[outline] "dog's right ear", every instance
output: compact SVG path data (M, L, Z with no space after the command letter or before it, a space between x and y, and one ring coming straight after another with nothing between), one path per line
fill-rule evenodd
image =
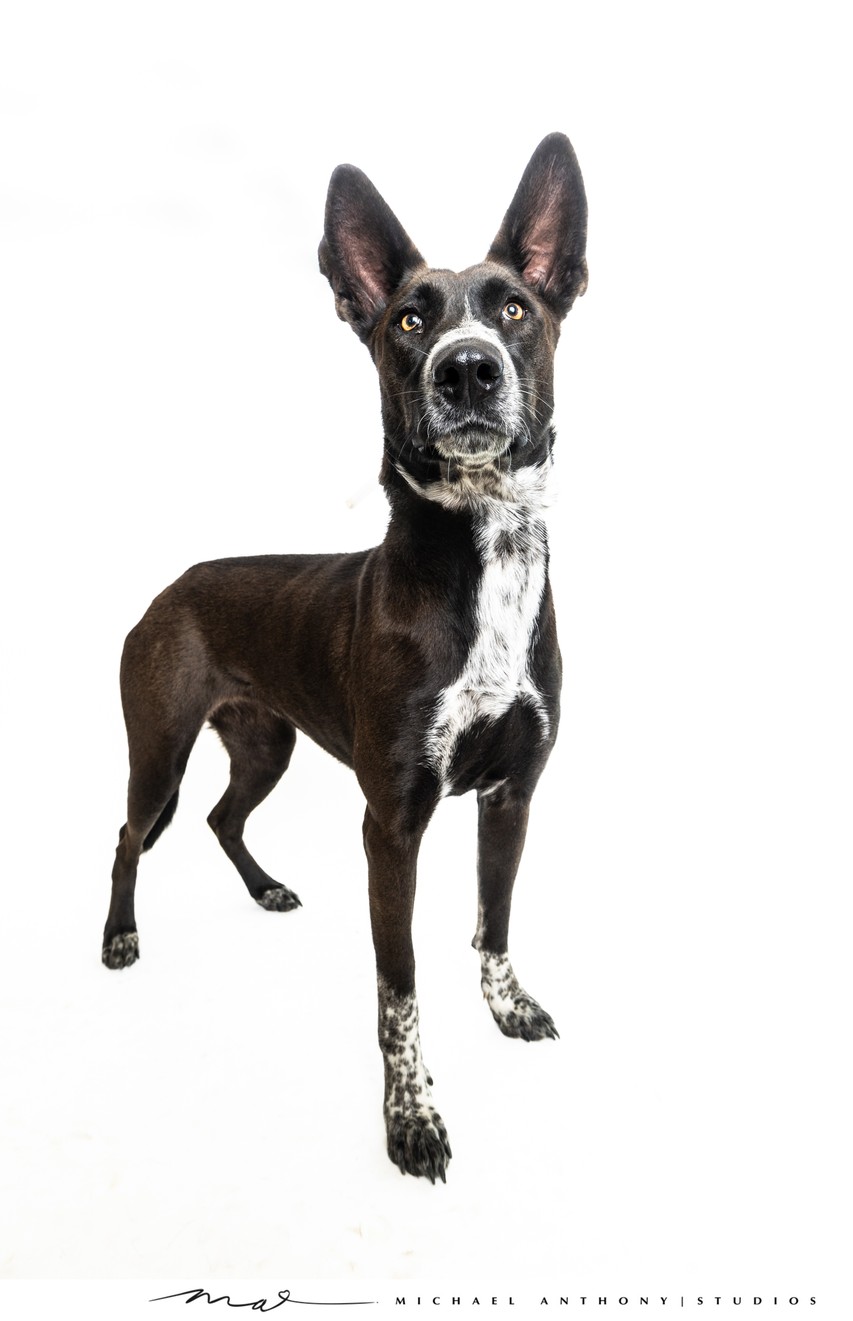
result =
M339 317L350 324L362 340L367 340L389 299L406 275L426 263L385 201L363 172L352 165L340 165L332 173L326 203L324 234L318 252L320 268L331 284Z

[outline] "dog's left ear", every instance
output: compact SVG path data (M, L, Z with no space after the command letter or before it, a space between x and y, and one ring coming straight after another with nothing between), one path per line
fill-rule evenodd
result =
M587 203L581 172L569 139L561 133L553 133L542 141L531 158L487 258L515 269L530 286L562 316L566 315L575 298L586 291L588 276L586 261Z
M353 165L340 165L332 173L327 197L324 232L318 251L320 268L331 284L339 317L350 324L362 340L367 340L388 300L407 274L426 263L388 205L364 173Z

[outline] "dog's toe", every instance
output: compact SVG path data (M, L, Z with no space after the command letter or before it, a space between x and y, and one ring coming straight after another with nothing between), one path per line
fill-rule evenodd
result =
M303 905L297 895L281 885L276 885L264 891L256 901L264 910L279 912L291 911Z
M114 936L102 949L102 961L107 968L118 969L129 967L139 959L139 938L135 931Z
M493 1010L493 1014L500 1029L506 1036L531 1041L560 1038L552 1017L532 998L525 995L521 1001L514 1004L512 1008L498 1013Z
M416 1114L390 1116L387 1121L387 1144L389 1157L402 1173L426 1177L434 1184L437 1178L446 1183L446 1167L452 1155L445 1127L439 1114L429 1106Z

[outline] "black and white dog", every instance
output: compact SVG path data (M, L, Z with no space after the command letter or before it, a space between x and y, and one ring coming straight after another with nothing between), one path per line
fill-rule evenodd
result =
M478 855L479 919L474 944L480 955L482 989L502 1033L532 1041L557 1035L551 1018L519 984L507 953L511 893L524 842L530 799L557 735L561 668L548 574L548 551L543 513L552 458L553 360L562 318L586 287L586 199L576 157L566 136L553 133L537 147L485 261L458 274L429 267L366 175L349 165L336 168L330 183L319 263L334 291L337 312L368 346L379 375L384 429L383 483L392 512L382 545L363 553L226 559L197 565L157 597L125 642L120 679L131 756L127 822L119 835L102 959L109 968L126 968L140 956L133 900L138 859L170 823L189 753L205 720L217 730L230 756L230 784L208 820L253 898L268 911L298 907L298 896L263 872L242 841L245 820L287 769L298 729L355 770L367 802L363 834L368 863L370 915L376 956L388 1154L404 1173L444 1179L450 1148L420 1051L411 928L419 841L441 797L477 791L479 814Z

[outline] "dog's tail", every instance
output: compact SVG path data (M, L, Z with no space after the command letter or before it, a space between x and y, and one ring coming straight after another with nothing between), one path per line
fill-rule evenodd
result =
M177 789L165 806L159 817L145 838L142 849L143 853L150 850L173 819L178 803L179 792Z

